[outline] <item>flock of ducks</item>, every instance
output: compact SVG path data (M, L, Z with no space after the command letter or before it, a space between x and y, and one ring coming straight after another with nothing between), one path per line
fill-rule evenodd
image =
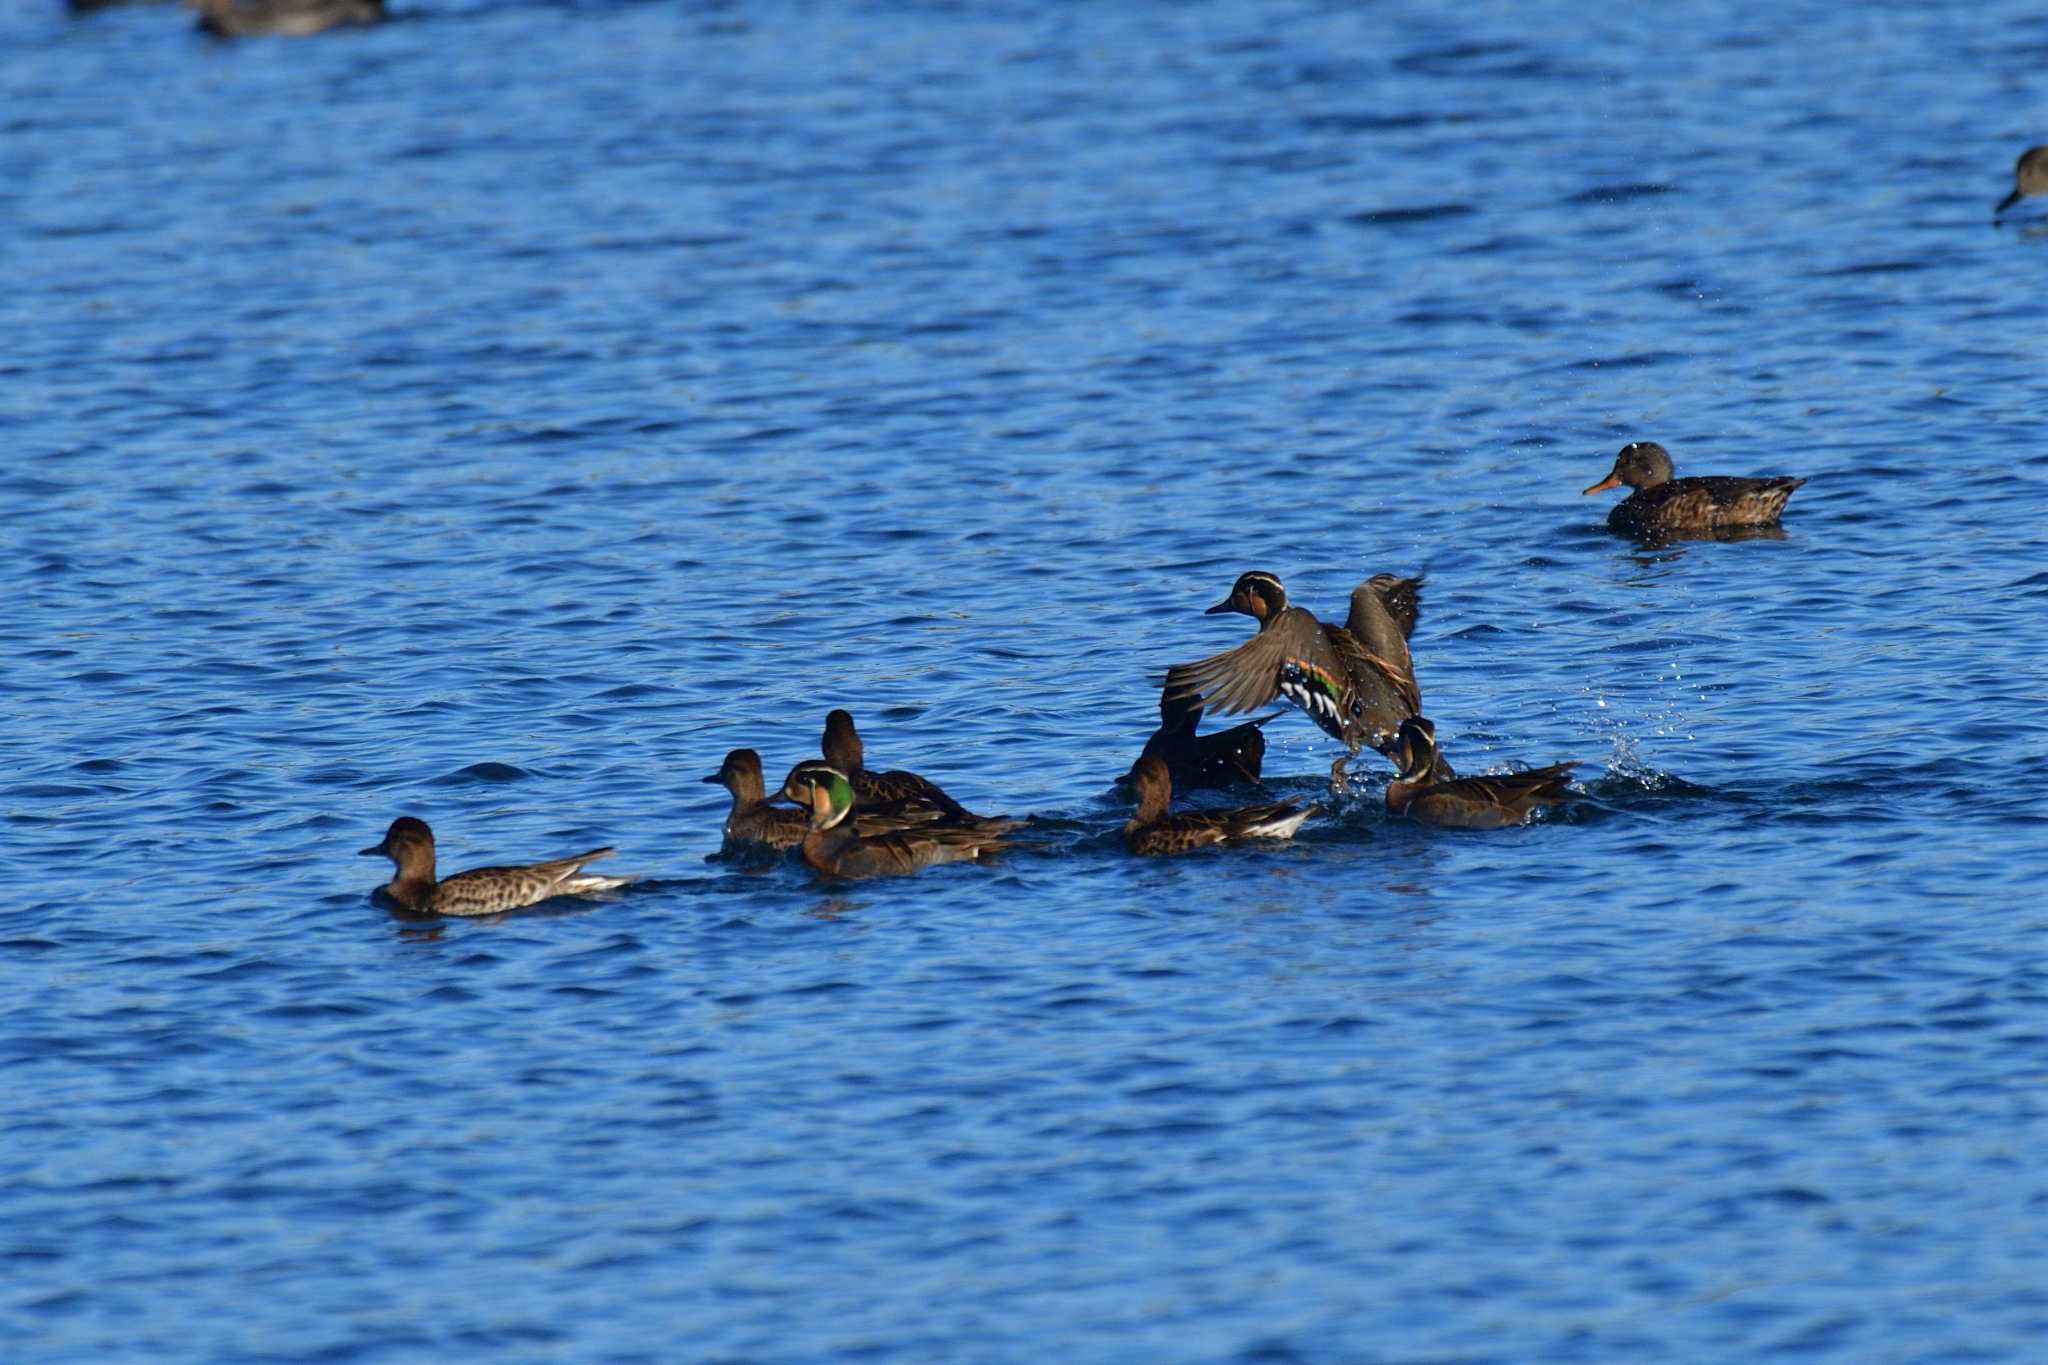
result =
M1159 698L1160 722L1126 777L1136 806L1121 835L1134 855L1176 854L1212 845L1288 839L1322 807L1283 801L1226 809L1173 811L1175 790L1257 786L1262 772L1268 716L1202 735L1203 714L1237 715L1284 700L1344 746L1329 771L1332 792L1342 793L1349 762L1368 746L1393 762L1384 800L1390 814L1438 826L1484 829L1520 824L1539 809L1566 801L1573 764L1462 778L1440 751L1434 724L1424 715L1409 642L1421 611L1424 579L1381 573L1355 587L1342 625L1293 604L1277 575L1251 570L1204 614L1245 614L1258 624L1250 639L1210 657L1168 667ZM854 878L907 874L942 863L978 860L1029 841L1030 819L974 813L927 777L905 770L872 770L852 714L835 709L826 718L818 756L796 763L771 796L758 752L734 748L703 782L724 787L731 799L720 852L727 857L796 857L825 877ZM1590 494L1625 485L1632 491L1609 515L1609 528L1635 537L1710 536L1775 525L1801 478L1677 477L1665 447L1645 440L1622 447L1608 476L1583 491ZM437 881L433 835L425 822L403 815L363 855L389 857L398 873L382 890L403 911L456 916L494 915L560 895L582 895L623 886L632 878L589 874L585 866L614 852L608 847L545 863L474 869Z
M1173 791L1257 785L1264 759L1263 718L1203 736L1197 732L1203 714L1240 715L1281 699L1297 707L1345 747L1330 769L1332 789L1342 791L1346 765L1367 745L1391 760L1397 770L1384 795L1390 813L1445 827L1493 828L1520 823L1538 808L1567 800L1571 762L1501 775L1460 777L1440 752L1433 723L1424 716L1408 645L1420 608L1422 580L1381 573L1355 588L1342 626L1292 604L1276 575L1246 572L1209 612L1247 614L1259 624L1251 640L1214 656L1168 669L1160 700L1160 724L1127 776L1137 807L1122 831L1125 844L1136 855L1172 854L1215 844L1287 839L1321 808L1282 801L1233 809L1173 812ZM770 798L757 752L737 748L706 781L725 787L733 801L724 829L724 852L798 855L823 876L850 878L909 873L941 863L976 860L1011 846L1028 820L973 814L921 775L870 771L851 715L837 709L828 716L819 758L798 763ZM1788 499L1806 480L1798 478L1676 477L1668 451L1655 442L1634 442L1620 450L1610 474L1583 492L1631 489L1608 517L1610 529L1643 538L1774 527ZM433 833L424 822L405 815L365 854L390 858L398 871L382 892L408 912L461 916L497 914L562 895L583 895L624 886L632 877L589 874L585 866L615 852L610 847L536 864L480 868L437 879ZM181 0L199 13L198 27L221 36L302 35L384 20L384 0ZM2048 194L2048 144L2019 156L2012 190L1994 209L1994 222L2027 196ZM67 0L74 11L97 9L121 0Z

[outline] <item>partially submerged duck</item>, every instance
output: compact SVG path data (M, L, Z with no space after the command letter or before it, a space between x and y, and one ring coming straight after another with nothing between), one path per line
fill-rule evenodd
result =
M1141 757L1131 774L1137 809L1122 831L1130 852L1143 855L1179 853L1207 845L1256 839L1283 840L1291 838L1302 823L1319 808L1280 802L1232 810L1171 813L1172 782L1166 764L1156 756Z
M1581 491L1588 495L1626 484L1635 491L1609 512L1608 525L1613 531L1636 535L1711 531L1717 529L1776 525L1789 496L1806 482L1806 478L1706 476L1675 478L1669 453L1657 442L1639 441L1622 447L1608 476Z
M1395 749L1402 771L1387 787L1385 800L1390 813L1441 826L1467 828L1497 828L1520 823L1537 807L1565 801L1569 776L1576 764L1568 761L1540 769L1502 775L1445 779L1440 774L1434 724L1426 718L1416 717L1403 722Z
M531 864L477 868L436 880L434 837L426 822L405 815L394 820L380 844L358 851L361 856L388 856L397 867L397 875L382 890L406 911L454 916L490 915L528 906L561 895L583 895L622 887L635 879L629 876L606 876L583 873L584 865L613 854L616 850L607 846L566 858Z

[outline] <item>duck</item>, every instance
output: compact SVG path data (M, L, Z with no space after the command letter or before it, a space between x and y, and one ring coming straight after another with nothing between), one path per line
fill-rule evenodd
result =
M1564 762L1544 768L1502 775L1446 779L1441 774L1434 723L1425 717L1412 717L1402 722L1395 746L1401 772L1386 788L1385 800L1390 813L1433 825L1462 828L1496 828L1522 823L1536 807L1560 803L1567 798L1566 786L1576 763Z
M559 895L584 895L618 888L636 880L630 876L608 876L583 873L585 864L613 855L615 848L603 847L569 857L526 865L493 866L467 870L437 881L435 874L435 840L429 825L413 816L400 816L392 822L380 843L359 851L359 856L387 856L397 867L397 876L381 889L405 911L453 916L485 916L533 905Z
M963 807L936 784L915 773L901 770L874 772L864 765L864 746L851 714L842 708L828 713L822 738L824 763L847 777L862 809L891 809L904 814L925 809L950 822L972 823L995 817L981 817Z
M1028 819L999 816L982 817L967 813L963 819L956 819L929 802L911 798L871 803L856 795L852 819L855 832L864 836L908 831L931 825L958 826L996 835L1027 826ZM822 772L840 771L822 759L806 759L793 766L778 792L780 799L793 803L807 823L812 803L812 787Z
M1617 454L1612 471L1603 479L1581 491L1585 496L1626 484L1635 491L1610 511L1607 524L1612 531L1634 535L1776 525L1788 499L1807 479L1781 476L1753 477L1709 476L1675 478L1669 451L1654 441L1636 441L1624 446Z
M1319 621L1308 609L1290 605L1282 580L1267 571L1250 571L1239 576L1228 595L1203 614L1241 613L1260 623L1252 640L1204 660L1170 667L1164 689L1169 696L1192 698L1223 714L1246 713L1281 695L1302 709L1323 731L1343 741L1346 751L1331 766L1331 784L1340 789L1347 762L1367 743L1385 753L1403 720L1422 711L1407 640L1419 615L1423 578L1380 574L1355 587L1344 626Z
M2037 145L2026 150L2018 158L2014 173L2014 189L1994 208L1994 221L2025 197L2048 194L2048 145Z
M977 860L1008 847L999 835L964 826L935 823L899 832L870 836L856 834L851 818L856 798L850 777L836 768L821 766L810 770L809 786L810 828L799 846L803 861L824 876L852 879L905 874L943 863Z
M1160 725L1145 743L1140 757L1158 757L1166 766L1176 790L1216 789L1259 783L1266 746L1262 728L1268 716L1203 736L1196 733L1204 708L1198 699L1162 690L1159 703Z
M187 0L199 13L198 25L201 30L220 37L263 36L305 36L342 26L375 24L385 19L384 0Z
M1210 845L1255 839L1290 840L1302 823L1320 807L1280 802L1230 810L1170 813L1173 785L1167 764L1156 755L1141 757L1130 773L1136 797L1136 812L1123 828L1124 843L1134 855L1174 854Z

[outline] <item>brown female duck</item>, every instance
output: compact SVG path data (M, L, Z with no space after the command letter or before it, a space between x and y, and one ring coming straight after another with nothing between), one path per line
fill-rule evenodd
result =
M916 773L900 770L874 772L864 765L864 746L850 714L841 708L828 713L821 744L825 763L847 776L862 810L890 810L906 814L922 809L953 822L970 823L998 817L981 817L967 810L934 783Z
M1316 808L1282 802L1231 810L1170 814L1172 781L1166 764L1155 755L1139 759L1131 774L1136 796L1136 812L1123 829L1124 842L1132 853L1144 855L1177 853L1213 844L1253 839L1289 839Z
M1674 478L1670 455L1659 443L1633 442L1620 449L1610 475L1581 492L1591 494L1626 484L1635 491L1609 512L1609 529L1631 535L1712 531L1716 529L1775 525L1790 495L1806 482L1805 478L1707 476Z
M1331 767L1332 784L1341 782L1345 766L1365 743L1385 751L1402 720L1421 711L1408 643L1420 606L1422 579L1381 574L1355 587L1344 626L1321 622L1305 608L1290 605L1282 582L1270 573L1255 571L1240 575L1228 596L1204 614L1234 612L1249 615L1259 623L1259 632L1250 641L1204 660L1171 666L1165 680L1166 695L1198 700L1223 715L1250 711L1281 695L1301 708L1322 730L1345 743L1346 751Z
M1467 828L1496 828L1520 823L1539 805L1557 804L1567 798L1566 785L1575 763L1567 762L1525 772L1450 780L1442 777L1433 723L1426 718L1416 717L1403 721L1394 751L1402 770L1386 791L1387 808L1396 816L1406 815L1433 825Z
M435 874L435 841L429 826L414 817L400 817L392 822L380 844L359 851L361 856L386 856L398 867L397 876L382 889L402 908L417 913L436 913L449 916L476 916L494 914L536 904L555 896L588 894L627 885L633 877L584 874L584 865L615 853L612 847L599 848L572 857L527 865L497 866L468 870L437 881Z
M1145 743L1141 757L1156 757L1165 763L1174 787L1181 790L1216 789L1259 783L1266 744L1261 727L1267 717L1203 736L1195 733L1204 709L1198 699L1162 691L1159 704L1161 724Z
M937 864L978 859L1007 847L998 835L961 825L931 824L900 832L866 837L854 832L851 817L855 799L850 779L834 768L814 768L808 789L811 809L810 829L800 846L804 861L819 872L833 877L852 878L906 874Z

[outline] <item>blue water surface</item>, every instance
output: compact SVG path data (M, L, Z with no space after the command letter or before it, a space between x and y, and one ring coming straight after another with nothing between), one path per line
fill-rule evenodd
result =
M2048 138L2048 20L2035 5L1583 5L393 2L388 25L299 41L208 42L169 4L70 16L53 0L0 11L0 501L11 608L0 615L0 858L13 889L0 940L0 1356L17 1361L2033 1361L2048 1338L2048 753L2046 216L2036 200L1991 226L2018 151ZM1152 727L1160 671L1244 639L1249 621L1199 613L1254 567L1328 615L1372 572L1428 573L1416 666L1447 751L1466 772L1578 759L1578 800L1527 827L1482 835L1389 820L1379 759L1292 846L1130 859L1114 784ZM724 793L697 781L743 744L779 775L839 705L855 712L875 765L924 771L976 809L1046 816L1044 847L900 881L840 885L716 860ZM434 824L446 869L616 844L629 890L487 921L401 922L368 898L386 865L354 856L401 812ZM1806 475L1779 538L1642 546L1610 536L1590 485L1633 438L1669 445L1683 473ZM1334 744L1294 713L1268 725L1271 794L1321 799Z

